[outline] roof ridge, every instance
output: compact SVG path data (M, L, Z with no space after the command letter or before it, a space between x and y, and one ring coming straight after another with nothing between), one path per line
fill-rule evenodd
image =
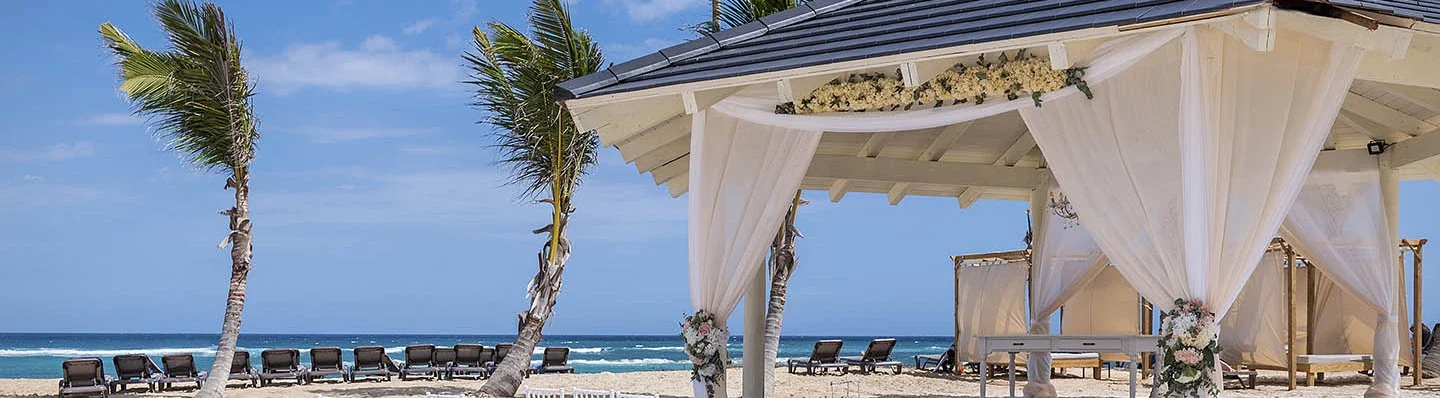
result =
M811 0L803 2L798 6L759 19L749 23L712 33L706 33L697 38L618 64L614 64L597 72L560 83L555 88L557 100L563 101L616 84L628 78L655 70L761 36L769 31L793 25L866 0Z

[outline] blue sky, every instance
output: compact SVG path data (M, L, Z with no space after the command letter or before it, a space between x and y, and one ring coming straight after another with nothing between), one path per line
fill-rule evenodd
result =
M252 183L256 250L243 331L259 333L512 333L542 239L527 232L547 222L546 208L518 201L516 188L503 185L479 112L470 107L460 54L469 49L470 27L493 19L523 26L526 1L355 2L221 2L244 41L246 65L258 82L257 110L263 134ZM197 172L161 148L115 90L116 80L95 28L111 21L148 48L165 44L145 2L23 2L10 5L0 19L0 54L0 171L0 332L213 332L218 330L229 270L228 253L215 247L226 231L226 219L214 213L231 205L222 177ZM888 206L883 195L853 194L837 205L808 192L812 204L801 211L800 266L791 284L785 331L794 334L948 335L952 327L950 254L1019 249L1025 228L1024 203L985 201L962 211L954 199L910 197L899 207ZM549 334L672 334L687 305L684 199L672 199L606 147L599 166L581 190L572 232L575 248ZM623 61L689 38L679 27L705 19L709 10L702 0L581 0L574 3L575 23L595 34L611 61ZM1439 183L1419 180L1402 185L1402 233L1408 237L1440 237ZM1440 298L1426 304L1432 323L1440 313ZM1431 273L1428 286L1440 286L1440 273Z

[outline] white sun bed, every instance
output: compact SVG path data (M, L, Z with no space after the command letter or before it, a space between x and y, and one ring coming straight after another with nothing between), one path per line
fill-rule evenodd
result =
M1325 372L1352 371L1361 371L1373 369L1372 356L1360 354L1308 354L1296 356L1296 370L1306 374L1306 386L1314 386L1316 382L1322 382Z

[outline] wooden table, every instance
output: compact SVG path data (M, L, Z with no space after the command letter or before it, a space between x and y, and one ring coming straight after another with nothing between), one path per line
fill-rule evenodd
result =
M1067 352L1124 353L1130 357L1130 397L1135 398L1138 384L1136 371L1141 353L1149 352L1153 353L1158 352L1158 336L1146 335L1091 336L1056 335L1000 335L979 337L982 350L980 364L980 398L986 396L988 370L987 357L991 352L1007 352L1009 356L1009 366L1008 370L1010 397L1015 397L1015 355L1022 352L1030 353L1058 351ZM1037 371L1031 368L1030 372Z

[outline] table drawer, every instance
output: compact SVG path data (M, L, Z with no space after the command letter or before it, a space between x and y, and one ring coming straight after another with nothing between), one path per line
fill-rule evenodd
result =
M1049 339L1014 339L998 338L989 340L989 347L990 351L1009 352L1038 351L1051 350L1051 343Z
M1068 339L1062 338L1055 342L1054 350L1059 351L1096 352L1114 352L1123 350L1121 341L1114 339Z

